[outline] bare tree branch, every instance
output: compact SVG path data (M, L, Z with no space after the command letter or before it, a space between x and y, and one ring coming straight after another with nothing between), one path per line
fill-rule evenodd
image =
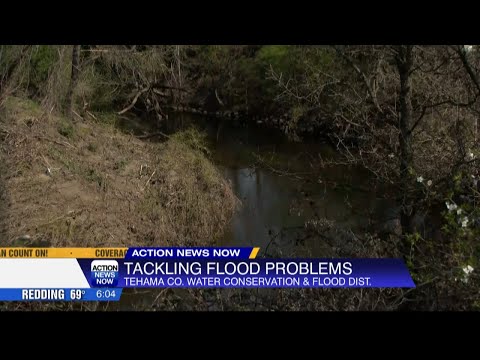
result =
M361 78L363 82L367 89L368 93L370 96L375 106L380 113L384 113L382 109L379 105L378 101L367 78L365 74L353 61L350 57L345 54L345 52L340 49L336 46L334 46L334 48L340 56L346 60L346 61L355 71Z
M467 57L467 53L464 47L462 46L452 46L452 47L459 57L472 82L476 88L478 93L480 93L480 83L476 73L475 72Z

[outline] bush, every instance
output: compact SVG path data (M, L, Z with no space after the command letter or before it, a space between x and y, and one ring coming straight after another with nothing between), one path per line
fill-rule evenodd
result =
M123 96L117 92L118 86L116 82L107 74L101 72L98 68L91 64L83 68L74 91L74 102L81 108L85 107L92 111L111 111L115 103L120 99L125 98L125 93Z
M295 56L295 50L293 46L285 45L271 45L267 46L263 46L258 53L257 56L258 61L266 68L272 66L275 71L283 73L286 76L292 76L297 63Z
M34 47L31 59L31 68L30 85L34 87L37 91L41 91L45 84L55 64L58 60L58 55L57 50L54 46L48 45L40 45Z

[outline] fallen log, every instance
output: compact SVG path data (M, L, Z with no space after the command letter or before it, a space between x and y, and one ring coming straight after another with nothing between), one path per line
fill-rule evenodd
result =
M145 87L138 92L134 98L131 104L116 114L121 115L128 111L135 106L136 102L137 102L139 97L144 93L150 89L150 87Z

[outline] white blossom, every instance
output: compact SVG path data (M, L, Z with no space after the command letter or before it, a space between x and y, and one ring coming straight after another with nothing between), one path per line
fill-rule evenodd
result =
M463 267L463 269L462 269L465 274L468 275L472 272L473 272L474 268L470 265L466 265L468 266Z
M392 153L387 156L390 158L394 158L394 154Z
M432 184L432 180L428 180L427 182L427 186L429 186L429 188Z
M464 228L468 226L468 223L469 221L467 217L464 217L461 223Z
M457 215L461 215L462 211L462 209L460 208L458 209L457 210Z
M420 177L417 177L417 182L422 183L423 183L424 179L422 176L418 176Z
M462 270L464 274L461 280L464 283L468 283L469 278L470 274L474 271L474 269L471 265L467 265L462 268ZM457 278L455 278L455 281L457 281Z
M447 208L449 211L453 211L457 209L459 207L455 204L453 203L449 203L448 201L445 203Z

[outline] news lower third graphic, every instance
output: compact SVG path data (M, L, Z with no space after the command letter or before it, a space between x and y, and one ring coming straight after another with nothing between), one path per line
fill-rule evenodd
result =
M117 260L92 260L90 269L91 279L91 285L94 285L94 287L113 287L117 286L118 282L119 266Z
M217 247L191 247L173 248L159 247L157 248L0 248L0 301L119 301L124 288L413 288L415 285L405 264L402 259L272 259L259 257L260 249L256 247L221 248Z

